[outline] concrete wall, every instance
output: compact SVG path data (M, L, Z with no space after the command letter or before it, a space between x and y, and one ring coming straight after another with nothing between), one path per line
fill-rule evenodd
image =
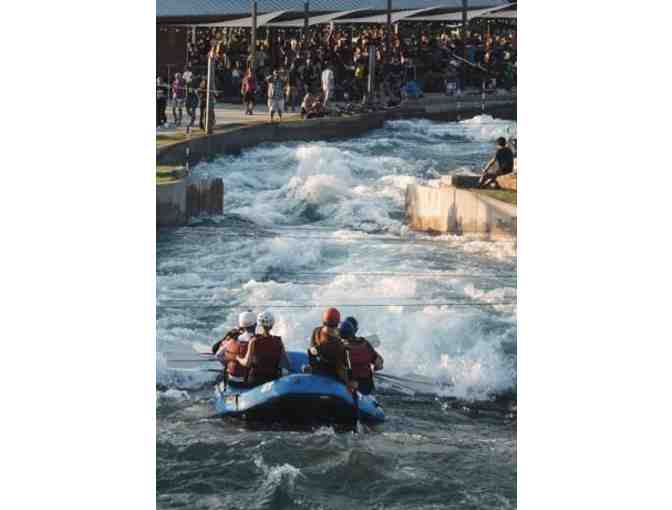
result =
M515 117L515 100L510 99L490 103L484 107L480 103L474 102L444 101L437 104L424 106L420 103L412 103L404 108L353 116L335 117L278 123L257 124L237 128L204 137L196 137L190 140L157 148L157 165L184 165L186 161L186 148L190 148L190 162L192 166L199 162L221 154L239 154L243 149L252 147L262 143L323 140L336 139L356 136L381 127L389 120L412 118L426 118L439 121L453 121L468 118L483 113L505 117Z
M188 178L169 183L157 185L156 205L157 209L157 226L173 226L187 224L190 218L204 214L223 214L223 197L224 193L223 182L221 178L209 179L198 179Z
M186 223L188 219L187 213L186 194L186 183L183 179L178 181L162 184L157 184L156 189L156 221L158 226L173 225L181 225Z
M466 234L478 234L487 239L500 239L515 238L517 234L517 210L516 206L499 201L470 190L446 186L438 188L416 185L408 185L406 195L406 213L408 225L417 230L441 233Z

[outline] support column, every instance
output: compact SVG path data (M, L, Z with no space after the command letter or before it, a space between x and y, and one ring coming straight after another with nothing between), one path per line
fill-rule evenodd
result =
M462 32L463 54L462 56L465 61L467 60L467 52L466 48L467 36L468 18L467 14L468 6L468 0L462 0ZM462 67L461 80L461 90L464 90L466 87L467 69L467 65L463 62Z
M304 20L302 37L304 44L304 46L307 41L308 36L309 18L309 11L310 5L308 1L307 0L304 4Z
M251 31L250 66L254 72L256 69L256 57L257 35L257 1L252 1L252 24Z
M391 18L392 4L392 0L387 0L387 14L386 37L386 48L384 60L385 62L389 62L390 60L389 56L391 55L391 35L392 25Z
M214 49L212 49L209 54L208 58L207 81L206 110L206 134L212 134L215 125L214 106L214 98L212 93L214 81Z
M368 91L368 103L372 102L375 85L376 61L376 57L377 47L374 45L368 45L369 56L369 60L368 64L369 70L367 87Z

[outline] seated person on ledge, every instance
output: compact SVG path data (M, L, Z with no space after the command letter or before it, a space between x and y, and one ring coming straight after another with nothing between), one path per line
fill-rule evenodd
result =
M514 165L514 157L513 152L510 148L506 146L506 142L505 138L501 137L497 139L497 150L495 155L487 164L483 170L479 182L479 187L486 188L493 184L496 184L497 177L512 173ZM490 169L497 162L497 168Z
M308 92L304 98L301 107L301 119L307 119L325 116L325 112L321 101L319 96Z

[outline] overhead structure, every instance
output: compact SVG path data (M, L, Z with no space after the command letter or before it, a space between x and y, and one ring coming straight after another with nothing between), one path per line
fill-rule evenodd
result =
M510 4L515 8L507 10L503 8L495 11L493 10L478 17L486 19L495 20L499 19L508 20L516 20L517 16L516 3Z
M423 13L404 18L404 21L446 22L460 23L463 19L463 15L462 11L457 11L455 12L446 12L439 14L431 14ZM515 3L493 7L468 10L466 14L468 21L478 18L490 18L493 14L516 5Z
M248 28L252 28L254 20L252 16L249 16L241 18L220 22L196 24L192 25L198 27L221 28L235 28L239 27ZM257 16L257 27L266 26L274 20L279 18L289 11L276 11L273 12Z
M250 0L156 0L156 15L158 20L165 23L208 22L233 17L242 17L248 15L250 11ZM362 9L376 10L382 13L387 9L387 0L310 0L310 12L324 14L335 11L345 12L349 10ZM439 6L446 8L461 8L461 0L393 0L393 10L412 10ZM301 13L304 8L305 0L259 0L258 5L260 14L283 10ZM504 0L469 0L470 4L480 8L508 3ZM212 18L198 20L200 18Z
M308 25L312 26L334 22L340 22L340 19L350 16L355 15L360 12L367 12L367 9L356 9L354 10L335 12L309 17ZM280 28L299 28L304 26L304 17L299 17L289 20L275 21L268 24L268 26Z
M365 24L386 24L388 21L387 13L382 13L378 15L362 17L355 17L341 18L338 23L351 24L356 24L360 23ZM391 23L395 23L415 15L420 15L424 13L435 11L437 6L427 8L411 10L404 10L393 12L391 15Z

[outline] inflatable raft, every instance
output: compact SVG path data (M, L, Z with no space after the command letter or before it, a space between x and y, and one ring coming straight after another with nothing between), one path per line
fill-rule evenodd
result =
M342 382L326 376L301 372L303 366L308 364L307 354L299 352L288 352L291 366L290 374L273 381L251 389L237 387L223 383L216 384L214 406L217 414L223 416L239 417L251 421L276 422L296 424L352 424L356 419L367 424L382 423L385 418L384 411L373 396L367 396L357 393L357 402Z

